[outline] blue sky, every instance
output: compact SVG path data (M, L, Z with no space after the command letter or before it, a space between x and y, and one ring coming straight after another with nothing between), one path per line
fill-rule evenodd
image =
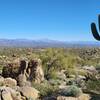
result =
M91 33L90 26L91 22L93 21L97 22L97 16L100 12L100 0L0 0L0 38L7 38L14 39L18 38L33 39L48 39L66 41L90 41L94 40L94 39Z

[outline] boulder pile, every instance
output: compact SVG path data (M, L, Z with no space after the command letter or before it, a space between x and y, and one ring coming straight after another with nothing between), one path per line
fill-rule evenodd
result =
M30 100L30 98L33 100L38 98L39 96L39 91L34 88L30 86L26 86L28 85L24 86L19 86L17 85L17 81L15 79L9 78L3 78L1 75L0 77L0 100Z
M31 85L32 82L38 83L40 84L44 79L44 75L41 63L41 60L40 59L28 60L30 61L23 59L25 60L21 60L17 59L10 63L7 63L5 67L4 67L2 72L2 76L0 76L0 100L37 100L35 99L39 98L39 91L33 87Z
M66 81L68 81L68 79L65 72L67 71L65 70L61 70L61 71L57 73L56 72L57 76L55 80L53 79L46 80L44 77L44 74L41 61L40 59L30 59L32 60L24 59L17 59L13 61L8 63L3 67L2 74L0 77L0 100L90 100L90 96L87 94L85 94L76 86L73 87L73 84L70 85L70 88L68 88L67 83L71 83ZM84 79L84 77L80 76L78 76L79 79L77 79L78 81L78 83L80 83L80 79ZM76 80L76 78L75 75L70 75L70 79L71 78ZM33 82L35 84L34 88L32 85ZM41 89L44 93L42 96ZM44 86L40 85L40 84L46 85ZM38 88L36 85L39 85ZM85 69L83 70L87 70L89 69ZM75 83L74 80L73 83ZM58 91L53 91L56 90ZM78 95L77 97L75 96ZM44 95L46 96L43 96Z
M7 65L3 68L2 75L2 76L6 78L9 77L16 79L20 85L20 82L24 81L23 82L29 81L32 82L33 81L37 83L41 83L44 79L44 75L42 67L41 60L39 59L34 59L29 61L27 60L16 60L10 63L6 64Z

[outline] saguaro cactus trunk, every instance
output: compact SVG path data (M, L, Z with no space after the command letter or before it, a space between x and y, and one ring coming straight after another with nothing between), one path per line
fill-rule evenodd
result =
M98 24L99 28L98 26L99 30L99 31L98 31L95 23L91 23L91 30L93 35L96 40L100 41L100 34L99 36L100 29L100 14L98 17Z

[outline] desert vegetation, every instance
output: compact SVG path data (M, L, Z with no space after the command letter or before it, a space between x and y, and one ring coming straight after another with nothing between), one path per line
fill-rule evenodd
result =
M14 96L10 97L12 98L11 100L38 100L99 100L100 98L100 48L44 48L0 48L0 75L1 73L0 80L0 90L3 91L3 89L8 90L6 91L15 91L15 95L18 92L19 96ZM6 100L3 94L2 92L1 95L1 100ZM26 95L28 90L29 94L30 91L30 94ZM9 85L10 82L14 84ZM11 93L11 95L14 95L12 92ZM14 80L17 81L14 83ZM10 89L7 88L10 87ZM32 91L33 94L31 94ZM19 99L17 98L20 97Z

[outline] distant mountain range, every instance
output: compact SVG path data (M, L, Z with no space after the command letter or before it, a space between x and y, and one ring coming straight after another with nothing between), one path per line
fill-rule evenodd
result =
M64 48L69 47L100 47L100 42L90 41L85 42L81 41L77 41L76 43L76 41L68 42L64 41L66 42L62 41L51 40L45 39L39 40L35 40L21 39L0 39L0 47L27 47L40 48L55 47L66 47Z

